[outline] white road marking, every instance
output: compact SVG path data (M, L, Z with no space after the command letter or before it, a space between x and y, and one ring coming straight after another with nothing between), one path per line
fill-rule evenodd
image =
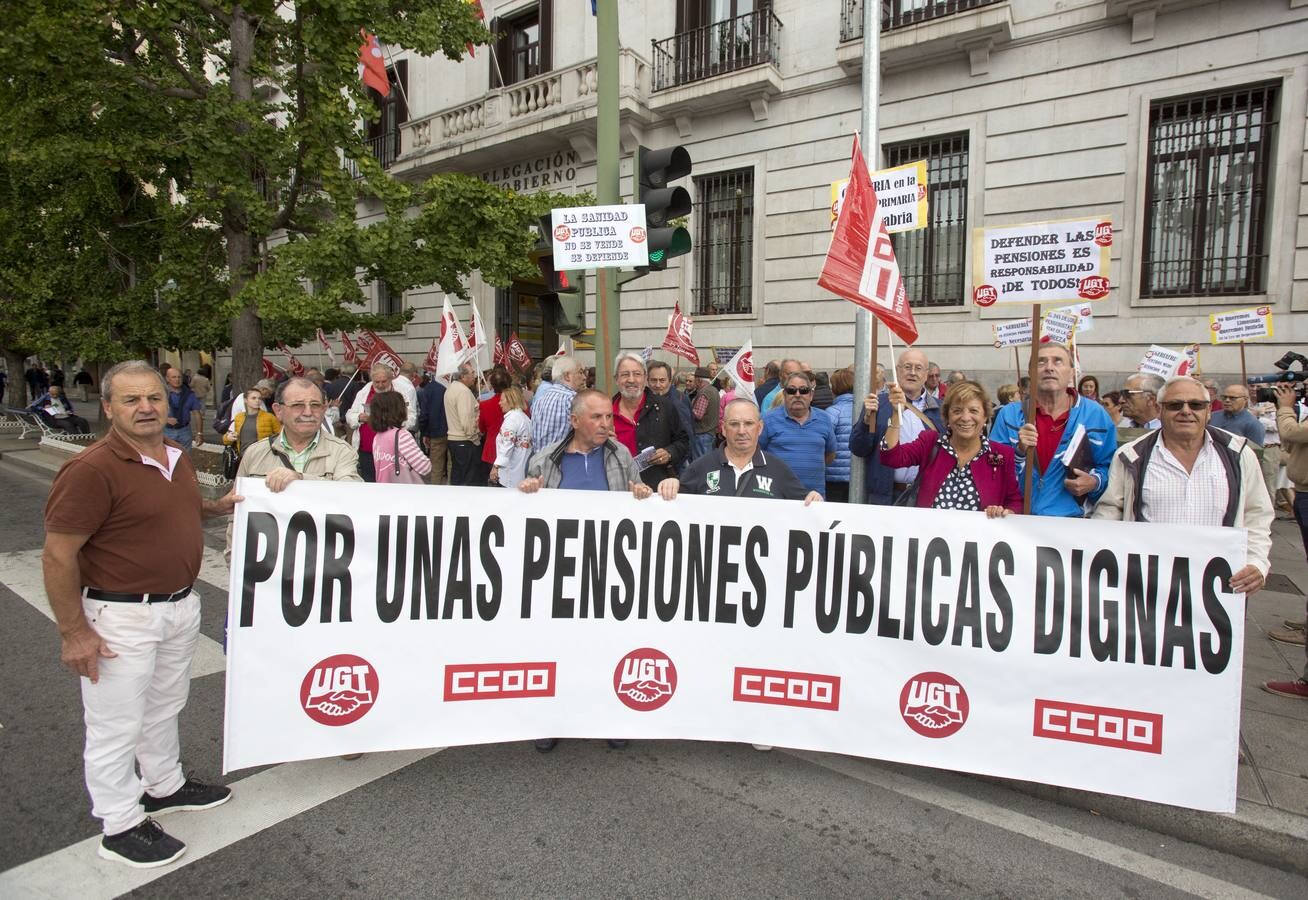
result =
M1251 900L1268 896L1229 882L1171 863L942 787L885 770L873 762L850 757L796 750L786 752L809 762L858 780L1036 840L1056 848L1072 852L1200 897Z
M101 837L97 835L0 873L0 895L9 900L76 897L86 900L116 897L162 877L248 837L439 752L439 748L369 754L353 762L334 758L282 764L233 783L233 798L223 806L207 811L174 813L159 819L165 830L188 845L185 854L174 864L154 869L137 869L98 857L97 850Z
M55 621L45 593L40 558L42 550L38 549L0 553L0 582L49 619ZM197 678L226 670L226 659L220 643L201 634L193 660L191 678ZM228 569L220 552L206 547L200 576L226 590L228 582ZM206 602L217 602L226 605L226 595L216 598L207 598Z

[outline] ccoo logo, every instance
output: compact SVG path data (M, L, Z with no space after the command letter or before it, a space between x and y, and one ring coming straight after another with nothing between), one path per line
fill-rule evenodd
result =
M903 687L900 697L900 711L907 725L920 735L931 738L942 738L949 737L963 727L968 717L970 707L966 692L960 683L949 675L938 672L925 672L912 677Z
M352 654L338 654L325 659L313 667L303 679L300 691L300 704L309 717L320 724L331 726L341 726L353 723L364 716L372 707L378 694L379 682L375 669L365 660Z
M615 692L622 703L633 710L644 712L656 710L668 702L676 690L677 682L676 668L669 657L661 651L653 648L640 648L630 652L619 661L614 671L613 682Z

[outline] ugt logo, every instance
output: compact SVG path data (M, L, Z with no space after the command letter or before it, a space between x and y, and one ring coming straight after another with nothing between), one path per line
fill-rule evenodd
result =
M374 668L365 660L352 654L338 654L323 660L312 668L303 679L300 691L300 704L308 716L320 724L331 726L343 726L354 722L363 717L372 707L378 694L379 682Z
M653 648L640 648L630 652L619 661L615 669L613 679L614 689L620 701L631 709L643 712L658 709L670 700L677 687L677 674L675 666L669 657L661 651Z
M957 732L965 723L969 713L969 702L966 692L958 681L947 674L936 672L924 672L910 679L903 687L900 697L900 711L907 725L920 735L932 738L945 738Z

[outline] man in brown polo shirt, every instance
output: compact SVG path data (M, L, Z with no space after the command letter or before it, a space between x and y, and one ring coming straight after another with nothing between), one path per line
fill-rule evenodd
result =
M200 600L191 587L200 569L203 550L201 516L229 515L239 498L232 493L217 501L203 501L187 449L162 436L167 415L167 387L157 371L142 360L112 366L102 382L101 403L111 429L105 437L68 462L55 477L45 512L46 540L42 557L46 592L62 638L61 659L80 676L86 731L84 767L94 815L104 821L99 856L142 868L164 865L182 855L186 845L165 833L147 814L212 807L227 801L231 790L186 778L180 765L177 717L187 700L192 656L199 636Z

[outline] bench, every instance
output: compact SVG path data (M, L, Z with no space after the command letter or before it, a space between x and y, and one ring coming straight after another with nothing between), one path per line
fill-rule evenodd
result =
M17 421L21 429L20 440L25 439L29 432L37 434L42 438L48 438L67 441L82 441L93 442L97 437L94 433L82 434L74 434L50 427L40 416L29 411L12 408L3 409L5 416Z

